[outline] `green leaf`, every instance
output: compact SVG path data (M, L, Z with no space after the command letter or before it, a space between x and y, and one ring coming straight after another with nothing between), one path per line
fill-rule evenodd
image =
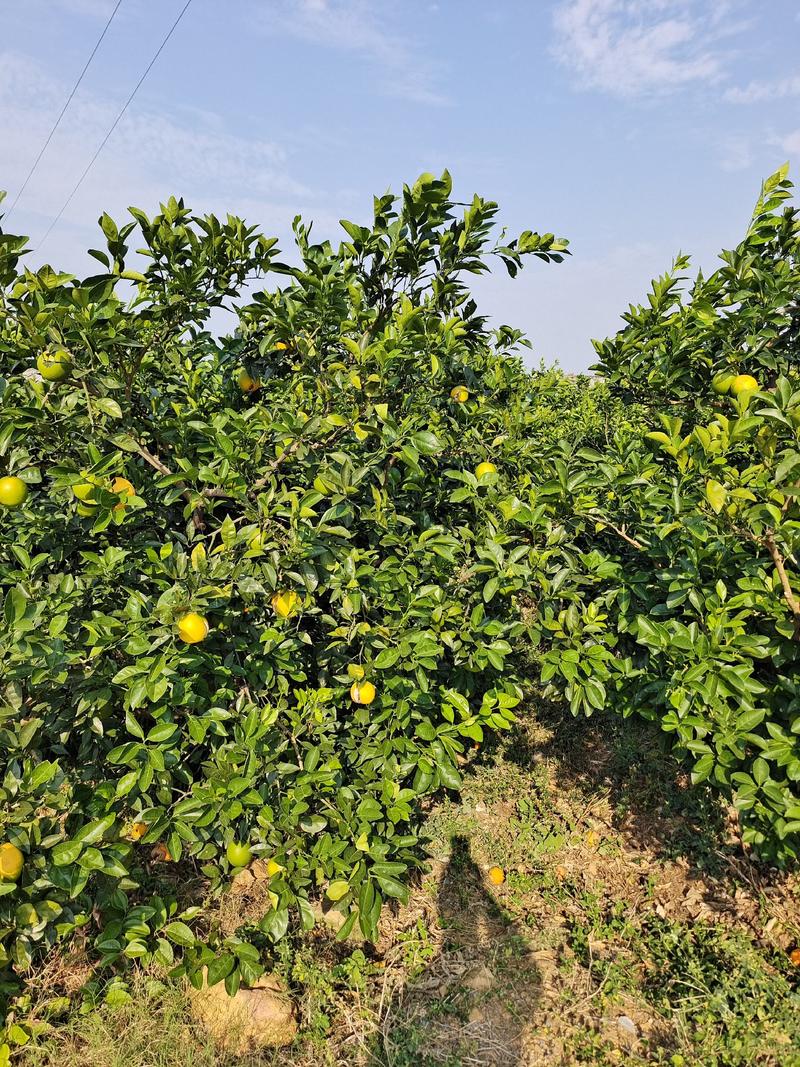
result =
M725 487L714 479L707 481L705 489L705 494L708 501L715 513L720 513L725 504L728 495Z
M195 943L195 937L191 929L184 923L180 921L173 921L166 926L163 931L164 935L171 941L181 947L189 947Z

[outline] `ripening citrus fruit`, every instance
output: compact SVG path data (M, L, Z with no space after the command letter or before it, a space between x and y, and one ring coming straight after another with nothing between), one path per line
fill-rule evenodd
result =
M94 494L95 490L101 486L101 480L95 476L87 475L82 471L83 481L77 483L72 486L72 493L78 501L90 506L97 506L97 500Z
M0 881L17 881L23 869L24 859L23 853L13 844L9 842L4 842L0 847Z
M497 866L491 866L488 871L488 878L491 883L498 886L504 883L505 879L505 873L501 867Z
M55 349L41 354L37 359L37 369L45 380L53 382L61 381L67 378L71 372L72 362L70 354L64 349Z
M488 461L484 461L475 468L475 474L476 478L480 479L485 475L496 473L497 469L495 465Z
M209 624L205 617L195 612L189 612L181 617L178 621L177 626L179 636L186 644L194 644L203 641L209 633Z
M789 959L792 964L796 966L800 967L800 946L791 950L789 954Z
M736 376L729 372L720 372L712 379L712 389L716 394L721 395L729 393Z
M235 867L246 867L252 861L252 851L249 845L245 843L238 843L233 841L228 844L226 851L226 855L229 863Z
M239 373L238 378L238 384L240 389L244 392L251 393L256 391L261 388L261 382L256 378L252 377L246 369L242 368Z
M124 498L114 507L114 511L124 510L126 506L126 497L135 495L135 489L132 483L127 479L123 477L116 477L113 481L111 487L112 492Z
M759 387L758 381L753 376L745 374L735 376L729 388L733 394L737 396L746 391L756 391Z
M7 476L0 479L0 505L10 509L16 508L23 504L28 495L28 486L19 478L15 476Z
M154 862L173 862L173 858L166 843L161 841L154 846L151 852L151 857Z
M370 681L355 681L351 687L350 694L352 701L357 704L364 705L369 705L374 701L376 694L375 686Z
M457 386L452 389L449 396L457 403L462 404L468 400L469 396L469 392L466 387L462 385L463 386Z
M272 607L276 614L281 618L288 618L295 612L299 599L298 593L293 590L275 592L271 600Z

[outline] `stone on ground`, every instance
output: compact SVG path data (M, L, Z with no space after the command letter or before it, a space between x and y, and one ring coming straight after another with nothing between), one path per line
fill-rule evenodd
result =
M241 1055L261 1049L289 1045L295 1037L298 1028L294 1004L277 976L270 974L262 976L249 988L241 987L233 997L229 996L222 981L210 987L205 984L200 990L190 988L190 1001L193 1014L209 1033L218 1049Z

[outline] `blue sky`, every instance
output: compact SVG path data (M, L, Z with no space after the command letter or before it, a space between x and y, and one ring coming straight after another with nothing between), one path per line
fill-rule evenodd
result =
M642 298L651 276L664 270L678 250L692 252L696 267L712 268L719 248L732 246L743 232L761 180L787 158L800 173L800 7L793 0L442 0L195 0L83 186L43 248L29 258L78 273L92 269L84 248L97 244L95 221L103 209L120 219L130 203L152 212L172 192L199 210L241 213L286 244L293 214L315 220L318 234L336 238L338 218L366 220L372 195L448 166L463 197L475 191L499 201L508 228L550 230L570 239L573 258L559 267L534 263L514 282L501 271L478 281L480 304L497 319L527 331L536 356L577 371L592 363L591 338L614 332L628 303ZM113 6L112 0L1 0L0 5L0 186L14 196ZM40 240L184 0L125 0L53 142L6 228Z

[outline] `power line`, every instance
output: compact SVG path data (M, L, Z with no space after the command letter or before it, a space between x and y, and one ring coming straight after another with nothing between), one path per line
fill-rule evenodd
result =
M61 218L88 174L136 95L141 86L191 4L193 0L186 0L185 4L172 24L142 75L127 99L83 172L38 245L37 250L41 250L50 234Z
M114 18L123 0L118 0L108 19L65 103L27 175L6 216L7 221L26 188L51 141L84 77Z

